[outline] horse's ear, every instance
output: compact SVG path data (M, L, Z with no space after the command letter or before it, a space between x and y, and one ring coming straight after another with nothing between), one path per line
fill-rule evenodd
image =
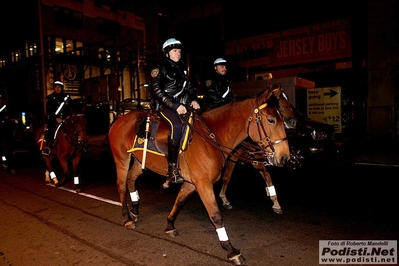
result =
M258 107L259 106L263 104L268 102L273 94L271 88L267 88L269 89L266 89L263 93L258 96L256 102Z

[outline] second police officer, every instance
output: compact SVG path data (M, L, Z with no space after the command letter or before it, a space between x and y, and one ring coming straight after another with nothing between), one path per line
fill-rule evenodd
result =
M206 80L205 84L207 88L206 95L205 100L206 98L207 107L212 109L229 103L233 101L233 95L231 89L230 82L229 78L227 74L227 61L223 58L217 58L212 65L214 70L210 78Z

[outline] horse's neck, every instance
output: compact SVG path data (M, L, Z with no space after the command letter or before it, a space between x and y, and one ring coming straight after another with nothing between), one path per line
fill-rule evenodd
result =
M252 109L253 104L248 103L248 100L233 103L216 108L206 112L202 116L203 120L209 129L215 136L218 143L222 145L227 147L234 148L238 146L242 141L248 137L247 130L249 119L252 114Z

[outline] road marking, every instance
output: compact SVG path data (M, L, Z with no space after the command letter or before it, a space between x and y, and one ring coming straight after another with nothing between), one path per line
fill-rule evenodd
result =
M63 187L58 187L56 188L60 189L73 193L90 198L98 200L104 202L112 204L118 206L122 206L120 202L115 201L101 197L94 195L80 192L76 192L76 190ZM53 184L48 183L47 185L50 186L55 187L55 185Z

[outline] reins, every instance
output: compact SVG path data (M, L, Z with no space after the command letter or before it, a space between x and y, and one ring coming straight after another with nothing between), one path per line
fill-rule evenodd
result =
M75 115L67 117L66 119L61 122L63 129L65 138L68 143L75 148L75 149L84 144L84 142L80 143L76 136L78 136L80 132L85 131L86 131L86 128L83 128L79 130L76 130L75 121L72 120L73 117L77 117L79 118L83 116L78 114L79 115ZM66 125L69 121L72 125L74 131L72 132L69 131L71 130L66 130L65 127L65 123Z
M275 150L274 146L288 139L286 137L282 139L272 142L266 132L264 124L262 123L262 119L259 112L268 105L265 103L260 106L253 108L252 114L248 119L247 134L249 137L249 132L250 124L253 120L253 115L255 114L255 118L259 136L260 136L260 140L259 144L261 151L265 156L261 156L267 159L262 161L248 159L248 157L239 156L233 152L237 148L233 148L220 144L217 139L214 133L213 133L202 119L200 114L194 112L196 120L202 124L209 134L205 135L190 124L185 117L181 116L182 120L194 131L202 138L208 142L213 146L219 150L224 155L237 158L239 160L252 163L253 165L264 164L265 166L272 165L271 160L275 154ZM249 155L253 154L255 152L249 150L245 145L244 148L245 152ZM269 146L272 152L266 151ZM263 136L265 136L265 140L264 142ZM231 150L229 152L224 149ZM266 140L267 145L264 144Z

